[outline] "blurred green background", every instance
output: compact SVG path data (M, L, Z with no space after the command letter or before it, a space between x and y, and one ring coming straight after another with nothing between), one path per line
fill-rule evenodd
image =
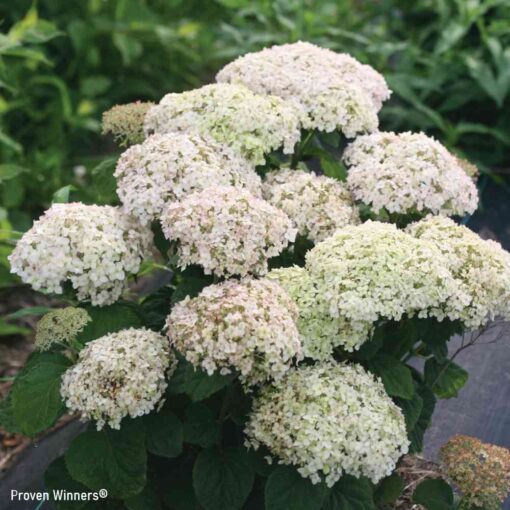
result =
M0 287L11 285L6 259L14 241L51 202L72 199L108 204L116 201L112 176L116 155L114 146L100 135L101 113L113 105L137 100L159 100L166 92L186 90L214 80L215 71L238 55L274 44L303 40L350 53L383 73L395 93L380 113L382 129L425 131L477 164L481 171L503 184L502 172L509 167L510 123L510 2L506 0L291 0L269 1L229 0L0 0Z

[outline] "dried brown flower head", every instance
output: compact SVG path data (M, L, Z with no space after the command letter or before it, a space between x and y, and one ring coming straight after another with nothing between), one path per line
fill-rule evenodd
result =
M502 502L510 490L510 451L504 448L482 442L475 438L462 435L458 435L449 440L441 449L440 456L444 472L462 493L463 497L462 503L468 505L474 505L488 510L500 508Z

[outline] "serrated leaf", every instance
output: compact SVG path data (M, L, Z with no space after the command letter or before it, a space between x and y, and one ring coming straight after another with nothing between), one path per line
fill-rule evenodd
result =
M77 341L83 345L88 342L110 333L116 332L126 328L135 327L135 328L144 326L141 314L134 304L130 303L116 303L111 305L101 307L89 306L85 307L92 320L88 322L84 329L77 337Z
M93 490L106 489L111 497L124 499L134 496L142 491L146 483L146 476L147 454L145 447L145 433L143 423L139 420L124 420L120 430L104 429L100 431L90 430L83 433L73 440L65 454L66 465L72 477Z
M380 481L376 490L376 499L379 504L385 504L385 505L394 503L398 499L402 493L404 489L405 485L404 481L398 473L394 473Z
M420 415L412 431L408 431L408 435L411 442L410 449L410 453L418 453L422 451L423 447L423 439L426 429L429 427L434 410L435 409L436 399L431 389L424 385L420 385L417 390L417 392L421 398L423 403Z
M404 399L396 398L395 400L396 404L400 407L404 416L406 423L406 428L409 433L415 426L420 416L423 406L423 400L419 394L415 391L411 399Z
M452 489L444 480L438 478L436 479L429 479L424 481L417 486L413 494L413 501L417 504L424 506L428 510L453 510L454 495Z
M152 413L145 417L144 421L146 428L147 446L147 450L151 453L155 455L171 458L176 457L181 453L183 440L183 427L181 422L177 416L169 411L164 409L159 412Z
M381 355L369 361L368 366L370 370L381 378L388 395L408 399L412 398L414 392L414 388L412 374L409 368L398 360L385 355Z
M176 286L172 296L171 301L172 305L180 301L189 296L191 298L196 297L205 287L211 283L210 277L203 277L187 276L182 278L180 282Z
M194 368L190 363L183 359L181 359L175 372L169 384L168 391L172 394L178 394L183 393L187 395L195 402L205 399L224 388L235 378L235 374L223 375L216 373L210 376L202 370Z
M252 489L254 481L254 474L245 458L246 452L241 448L228 448L224 450L213 449L204 451L198 456L193 469L193 485L198 501L205 510L237 510L242 508Z
M12 397L10 392L0 401L0 425L3 429L12 434L21 433L20 429L16 422L13 412L12 403Z
M344 475L329 491L323 506L322 510L375 510L372 486L368 480L363 478L358 478L348 475Z
M211 410L205 404L199 403L195 403L188 408L186 421L184 423L184 440L188 443L195 444L206 448L211 447L219 442L221 431L221 425L215 418Z
M88 502L79 500L73 501L64 501L60 497L58 501L55 498L59 493L88 492L87 487L72 478L67 469L65 462L64 457L59 457L49 465L44 477L45 485L50 494L50 499L58 510L78 510L84 508Z
M266 510L320 510L327 495L327 487L322 483L313 485L309 479L302 477L294 468L286 466L281 466L274 471L267 480L265 491L265 498Z
M144 488L140 493L136 495L124 500L124 504L127 510L160 510L162 509L160 498L153 484L148 482Z
M63 374L71 365L71 360L60 354L47 352L32 354L25 366L18 375L12 388L12 410L17 425L25 435L34 435L52 426L65 409L60 393L61 378Z
M192 483L185 480L178 479L177 481L171 483L165 487L165 491L163 496L164 504L174 510L199 510L199 506L193 489Z
M462 368L453 362L448 360L440 364L436 359L428 359L425 364L425 368L424 373L425 381L432 389L437 396L444 399L457 397L460 390L468 380L468 373Z

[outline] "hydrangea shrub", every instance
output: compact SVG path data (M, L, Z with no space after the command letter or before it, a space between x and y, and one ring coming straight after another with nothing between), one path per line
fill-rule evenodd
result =
M15 429L33 437L50 428L65 411L75 413L89 426L50 467L45 480L49 488L108 491L108 499L89 508L144 510L370 510L387 507L402 487L394 471L403 454L420 452L438 398L455 398L469 375L447 355L451 336L481 329L496 319L510 317L510 255L495 242L485 240L450 218L472 213L477 208L476 169L424 134L379 132L377 114L391 92L380 73L348 56L302 42L270 48L239 58L217 73L217 83L178 94L170 93L155 105L138 103L116 108L104 116L104 129L127 147L114 170L121 207L55 203L24 235L10 257L12 271L37 291L60 295L63 306L42 317L37 328L36 349L17 378L1 410ZM439 502L427 487L417 488L416 501L430 510L455 507L452 493L437 489L447 500ZM149 292L139 293L133 279L151 272ZM452 480L460 487L469 475L450 469ZM443 455L449 466L457 454L452 446ZM423 371L411 362L416 357L424 358ZM503 485L494 492L500 499Z

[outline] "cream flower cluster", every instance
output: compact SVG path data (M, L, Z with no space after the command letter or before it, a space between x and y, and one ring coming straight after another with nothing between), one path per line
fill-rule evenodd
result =
M303 348L303 356L318 360L326 360L332 357L334 347L341 347L347 351L352 351L359 348L363 342L368 339L372 331L372 323L348 321L344 316L332 316L329 312L329 304L320 297L320 287L315 282L308 271L304 268L295 266L286 268L274 269L268 273L267 278L279 283L298 306L299 316L297 324Z
M285 154L293 154L294 146L300 139L300 130L298 114L292 106L278 97L257 95L244 86L227 84L211 84L191 91L167 94L160 103L149 110L145 119L145 130L147 134L156 133L166 133L178 131L195 132L211 137L221 143L225 144L256 165L265 164L265 155L282 146Z
M64 308L53 310L45 314L37 323L35 335L35 345L38 350L44 351L56 344L61 344L65 345L74 340L78 334L82 331L91 318L85 309L73 307Z
M160 217L168 203L177 201L187 196L190 192L200 191L212 185L225 186L230 185L244 187L255 195L261 195L261 181L251 164L227 147L211 139L207 140L199 135L190 135L182 133L149 136L141 145L135 145L123 153L118 162L115 173L117 181L117 192L125 210L137 217L145 224Z
M375 131L378 126L377 114L384 100L389 98L390 92L383 77L371 67L362 64L348 54L341 54L304 42L298 42L265 49L261 51L244 55L223 68L217 75L217 81L244 85L257 93L279 96L295 106L300 113L301 122L305 129L316 129L327 132L339 129L348 137L354 137L357 133Z
M154 409L161 400L167 386L166 375L171 376L176 365L176 360L170 352L167 339L161 335L150 330L131 328L106 335L89 343L80 353L78 363L66 371L62 379L61 394L68 408L72 411L79 411L84 419L95 420L99 431L106 423L114 429L119 429L121 420L127 416L134 418L148 413Z
M359 137L348 146L343 157L349 167L347 184L355 199L369 205L373 211L378 212L383 209L391 213L405 214L414 212L453 215L471 214L477 209L478 197L476 185L460 164L458 159L451 154L437 141L421 133L406 133L381 132Z
M268 278L278 282L296 302L300 313L298 327L302 340L305 355L321 361L330 357L335 347L341 347L348 351L356 350L370 337L374 324L381 319L400 320L404 315L433 316L441 320L447 316L452 319L459 318L468 298L458 287L449 270L442 254L433 243L416 239L392 225L370 221L361 225L344 227L308 252L305 269L296 267L273 270L268 274Z
M152 234L149 229L144 228L133 218L125 214L118 208L107 206L86 205L78 203L54 204L21 238L9 258L12 272L18 274L24 282L30 284L34 289L59 294L63 292L63 283L69 281L76 292L79 300L90 300L95 306L109 304L117 300L124 289L129 274L137 272L143 259L148 253L152 244Z
M361 225L345 227L307 253L306 267L319 287L322 298L329 303L329 312L333 317L343 316L350 320L373 323L381 318L399 320L405 315L425 317L432 313L440 318L444 317L444 303L458 300L456 284L441 253L432 242L416 239L390 224L369 221Z
M459 317L468 328L476 329L497 317L510 318L510 253L504 250L499 243L491 240L484 240L465 226L458 225L449 218L429 216L424 219L408 226L407 231L412 235L422 240L434 243L444 256L445 266L451 271L458 287L458 293L464 294L467 298Z
M232 187L215 187L191 194L181 202L170 204L162 218L162 229L167 239L178 241L179 267L184 268L192 264L202 265L206 274L222 276L257 274L266 274L268 266L268 259L277 255L295 238L296 232L289 218L281 211L243 189Z
M282 210L287 214L297 227L300 234L315 242L321 241L333 234L337 229L350 224L358 224L360 220L358 210L353 203L350 194L342 183L334 179L299 170L281 169L281 170L269 173L266 177L263 188L264 196L268 202Z
M175 305L167 320L167 329L171 345L184 355L186 359L196 367L202 368L210 374L219 371L223 374L238 371L241 381L249 385L255 384L269 379L278 379L288 370L294 360L300 358L301 345L295 322L298 314L295 304L276 283L261 279L242 282L229 281L205 288L198 297L191 299L189 297Z
M256 400L245 431L248 437L248 444L257 448L262 444L279 458L281 463L295 465L302 477L309 477L314 484L324 480L330 488L344 474L368 477L375 483L392 472L399 457L407 452L409 442L407 438L404 416L386 393L381 382L358 365L327 363L322 365L304 366L290 370L281 381L264 389Z

